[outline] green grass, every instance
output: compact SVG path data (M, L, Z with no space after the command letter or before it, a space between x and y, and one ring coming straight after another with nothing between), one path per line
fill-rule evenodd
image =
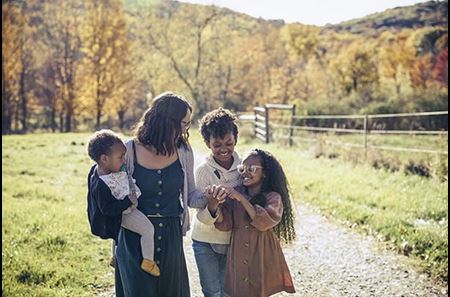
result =
M415 170L410 167L420 166L427 172L421 171L417 174L432 176L442 179L447 179L448 175L448 155L436 152L448 152L448 135L378 135L372 134L367 136L367 144L370 148L366 151L361 147L344 146L340 144L364 146L364 135L360 134L312 133L304 131L297 131L293 134L296 138L294 139L295 145L304 150L311 150L317 155L322 155L342 158L353 163L367 163L371 164L375 167L382 167L391 171L401 171L410 173ZM272 135L272 142L287 143L286 135L289 131L285 129L274 129ZM414 149L435 151L432 153L400 151L385 149L380 149L380 147ZM253 128L246 126L247 131Z
M397 135L369 134L367 138L367 144L370 146L377 146L396 147L425 150L448 151L448 135ZM312 138L325 139L330 141L360 145L364 145L364 134L352 134L348 133L344 134L330 133L312 133L304 131L295 131L294 136L300 138ZM284 129L278 129L274 131L274 138L286 135L288 130Z
M406 175L401 171L393 173L382 170L377 170L369 165L359 164L355 165L342 159L312 158L309 154L297 147L289 150L276 144L267 144L259 143L246 143L237 147L240 151L244 152L255 146L269 150L279 159L285 170L290 182L293 197L303 203L307 203L319 209L325 214L345 222L349 226L353 226L358 231L375 236L381 241L385 241L399 252L409 255L413 263L420 269L437 278L446 280L448 273L448 182L435 178L426 178L415 175Z
M100 240L90 234L86 213L86 174L91 163L86 154L86 145L87 134L40 134L36 135L2 137L2 259L2 286L3 296L92 296L96 289L111 285L112 277L107 274L110 270L106 263L109 256L109 242Z
M2 137L2 296L91 296L113 284L112 269L107 265L110 255L110 241L101 240L90 234L86 213L86 176L91 162L86 153L86 143L90 134L43 134L8 136ZM389 173L361 165L355 166L338 159L313 159L297 149L293 150L246 140L241 138L237 149L242 155L255 146L269 150L282 162L290 181L294 198L301 202L313 205L331 216L347 221L349 225L358 222L357 230L373 234L391 243L399 249L407 243L412 248L410 254L424 270L440 278L445 278L448 272L447 267L448 231L447 182L415 176L406 176L400 172ZM191 134L191 141L195 149L203 153L209 152L194 129ZM423 225L414 224L420 218L427 223Z

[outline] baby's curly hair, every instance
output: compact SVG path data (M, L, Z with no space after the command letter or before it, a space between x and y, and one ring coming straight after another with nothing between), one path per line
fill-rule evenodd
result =
M111 148L114 144L119 143L123 143L119 136L112 131L107 129L101 129L103 130L96 131L89 141L88 146L88 154L91 159L96 162L100 161L100 156L104 154L108 154L111 152Z
M227 109L221 107L206 114L199 122L199 126L201 134L205 142L209 142L211 137L218 138L224 138L227 133L233 133L236 143L238 138L238 127L236 123L237 118L232 112Z

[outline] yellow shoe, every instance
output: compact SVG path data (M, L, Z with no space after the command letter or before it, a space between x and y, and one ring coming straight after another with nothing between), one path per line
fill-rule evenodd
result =
M145 259L144 258L141 264L141 268L148 273L152 275L157 277L160 276L160 272L159 268L155 262L151 260Z
M115 268L115 263L116 257L112 256L114 257L111 257L109 264L109 266L112 266L110 267Z

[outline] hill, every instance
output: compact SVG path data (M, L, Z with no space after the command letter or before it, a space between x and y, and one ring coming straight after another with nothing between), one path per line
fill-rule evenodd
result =
M406 28L418 28L430 26L448 26L448 1L430 1L409 6L399 7L385 10L384 12L376 13L360 18L347 21L334 25L328 25L327 28L331 28L337 31L349 31L356 34L363 34L373 30L379 31L390 30L400 30Z

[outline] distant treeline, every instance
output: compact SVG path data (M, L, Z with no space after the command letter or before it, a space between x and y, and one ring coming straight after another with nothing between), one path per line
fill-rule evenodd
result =
M164 91L170 90L184 94L194 104L196 117L220 105L236 111L246 111L256 104L273 103L286 103L297 104L297 114L366 114L448 110L448 14L447 3L432 1L408 7L389 10L383 13L333 26L322 27L257 19L222 8L181 3L174 1L150 1L151 5L136 1L54 0L2 1L2 134L30 132L39 129L64 132L105 127L128 129L142 114L152 97Z

